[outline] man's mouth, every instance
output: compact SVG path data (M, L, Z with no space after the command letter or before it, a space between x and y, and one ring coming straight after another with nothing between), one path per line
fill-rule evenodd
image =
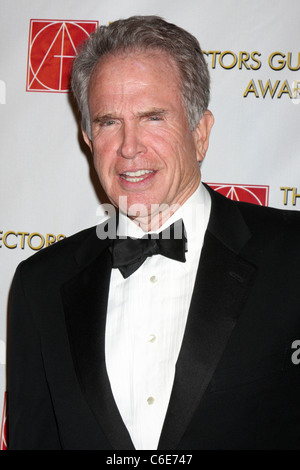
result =
M135 183L138 182L142 181L148 177L150 176L148 175L155 173L155 171L153 170L149 170L141 169L143 170L131 171L127 171L121 174L120 175L121 178L129 182Z

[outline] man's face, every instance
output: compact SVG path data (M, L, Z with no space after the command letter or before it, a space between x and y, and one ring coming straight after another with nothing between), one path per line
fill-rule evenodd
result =
M200 181L199 163L205 155L212 116L208 111L194 131L190 132L185 110L180 93L178 71L170 58L166 55L154 51L150 54L141 52L107 57L100 62L92 75L89 87L89 107L92 125L92 141L84 134L84 138L92 150L95 167L104 190L112 203L123 211L134 204L142 205L146 210L139 214L139 220L142 224L147 221L153 205L163 205L183 204L196 189Z

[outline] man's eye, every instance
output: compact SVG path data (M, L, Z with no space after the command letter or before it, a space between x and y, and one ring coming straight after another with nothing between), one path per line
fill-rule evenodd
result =
M149 116L149 120L152 121L160 121L161 119L161 117L157 115L152 115L154 116Z
M116 123L115 122L114 120L106 120L108 121L104 121L100 124L104 127L107 127L112 125Z

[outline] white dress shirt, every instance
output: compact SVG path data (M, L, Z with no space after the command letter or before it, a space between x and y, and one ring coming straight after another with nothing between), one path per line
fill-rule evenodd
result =
M187 236L188 246L185 264L157 255L147 258L143 265L125 280L118 269L112 269L108 303L105 345L106 365L114 399L134 445L137 450L156 450L158 444L169 401L174 379L176 363L182 342L202 246L210 212L210 195L201 183L198 188L186 202L159 230L163 230L176 220L183 218ZM128 233L129 236L140 238L145 234L137 225L125 216L120 213L119 234Z

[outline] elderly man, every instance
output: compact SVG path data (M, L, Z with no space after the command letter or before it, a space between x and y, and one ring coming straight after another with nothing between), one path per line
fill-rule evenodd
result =
M99 227L86 230L40 252L20 265L14 278L10 319L9 364L9 449L75 449L136 450L249 449L300 449L300 368L292 361L293 345L300 336L300 315L297 272L300 260L299 214L233 202L213 192L201 182L200 165L207 152L213 117L209 110L209 75L199 44L188 32L157 17L132 17L99 28L84 46L74 63L72 87L82 115L83 136L92 153L101 184L117 213Z

